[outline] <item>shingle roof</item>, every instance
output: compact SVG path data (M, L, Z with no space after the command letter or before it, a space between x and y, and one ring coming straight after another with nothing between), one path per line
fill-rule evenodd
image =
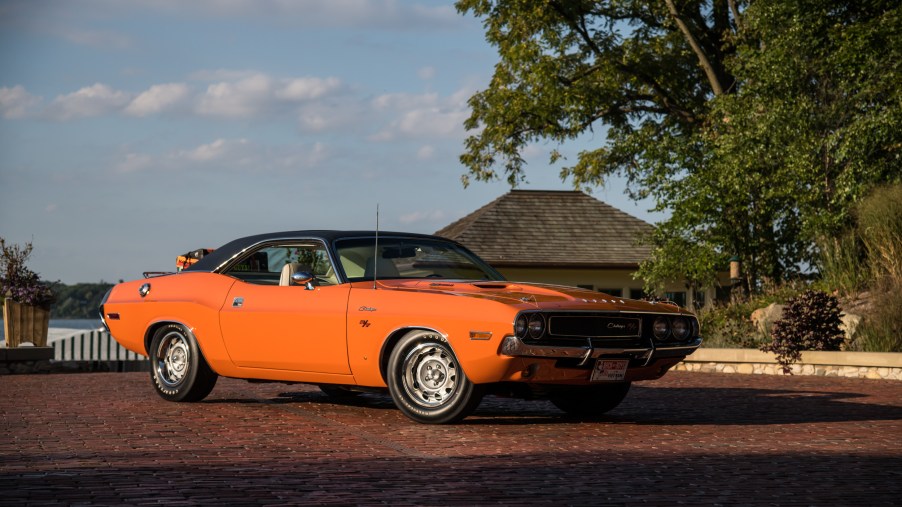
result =
M650 255L650 246L637 244L639 240L653 229L650 224L579 191L551 191L513 190L435 233L462 243L494 266L633 267Z

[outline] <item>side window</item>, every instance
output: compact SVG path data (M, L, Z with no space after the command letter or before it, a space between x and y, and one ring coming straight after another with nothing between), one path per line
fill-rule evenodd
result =
M286 265L296 264L295 271L304 271L315 275L318 285L332 285L337 284L338 280L324 245L315 241L265 245L246 255L223 273L250 283L269 285L279 285L281 274Z

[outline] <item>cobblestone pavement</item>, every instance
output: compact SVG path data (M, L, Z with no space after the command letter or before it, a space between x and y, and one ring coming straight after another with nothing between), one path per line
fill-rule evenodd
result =
M624 403L599 422L570 421L549 404L487 397L475 415L454 426L426 426L411 422L395 410L386 396L368 394L349 402L334 402L312 386L250 383L223 378L205 403L168 404L153 393L146 373L125 374L15 375L0 378L0 505L87 504L251 504L419 504L698 505L899 505L902 497L902 382L814 377L781 377L672 372L659 381L636 384Z

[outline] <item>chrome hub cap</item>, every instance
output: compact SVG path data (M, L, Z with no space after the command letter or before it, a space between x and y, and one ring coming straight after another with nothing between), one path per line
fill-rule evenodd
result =
M419 345L410 351L404 361L404 370L403 385L411 400L424 407L433 408L440 406L449 401L455 393L457 388L457 366L451 353L445 346L433 343L428 343Z
M190 350L186 338L181 334L177 332L173 332L164 337L157 352L157 357L156 366L159 379L168 386L173 387L179 384L184 378L188 371L190 354Z

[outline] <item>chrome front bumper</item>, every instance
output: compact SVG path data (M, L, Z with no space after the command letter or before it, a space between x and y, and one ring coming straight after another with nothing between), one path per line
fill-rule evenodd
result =
M500 353L508 356L563 359L574 358L580 359L580 365L585 365L592 359L610 355L624 355L639 359L645 359L645 365L649 365L653 358L687 356L696 350L700 346L702 339L698 338L688 344L676 346L657 346L634 348L617 348L595 347L588 338L586 346L559 346L527 344L515 335L504 336L500 349Z

